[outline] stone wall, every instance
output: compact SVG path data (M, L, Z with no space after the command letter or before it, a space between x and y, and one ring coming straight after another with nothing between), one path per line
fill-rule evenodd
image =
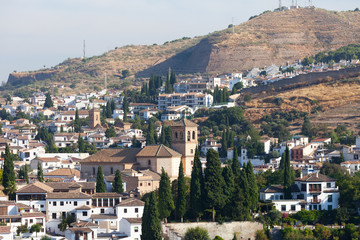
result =
M256 222L252 222L245 221L241 222L226 222L222 224L214 222L185 223L172 223L162 224L162 230L165 237L166 235L168 240L177 240L184 239L185 234L188 228L194 228L198 226L207 230L211 239L215 238L217 235L221 237L225 240L232 240L235 232L237 235L237 239L244 239L248 240L249 239L254 240L256 231L263 229L263 224Z

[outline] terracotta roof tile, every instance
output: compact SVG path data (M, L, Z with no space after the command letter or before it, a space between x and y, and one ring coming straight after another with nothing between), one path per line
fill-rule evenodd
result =
M142 223L142 219L140 218L125 218L129 223L140 224Z
M41 217L44 217L45 219L45 214L41 212L23 212L25 213L21 213L21 216L24 218Z
M52 193L48 193L47 195L47 199L91 199L91 196L87 194L80 192L56 192Z
M117 216L116 215L108 214L93 214L89 217L92 219L117 219Z
M93 190L96 188L96 183L94 182L79 182L75 183L71 182L46 182L45 184L54 189L54 191L61 191L68 190L70 189L72 185L76 184L81 185L82 189Z
M295 181L310 182L332 182L336 181L335 179L319 173L311 173L311 174L303 176L302 178L296 178Z
M11 232L11 226L0 226L0 234L12 233Z
M80 161L81 164L86 163L98 163L105 162L124 163L135 163L136 161L136 155L143 149L131 148L127 148L125 149L104 149Z
M183 156L179 153L163 145L149 145L142 149L136 156L139 157L180 157Z
M146 203L138 199L134 198L128 198L130 199L126 199L120 202L117 206L122 206L120 207L129 206L144 206L145 204Z
M199 126L195 123L189 120L185 119L178 121L173 123L172 126L176 127L181 126L181 127L185 126L192 127L197 127Z
M89 233L93 231L89 228L87 227L72 227L74 228L69 228L70 231L75 233L76 232L87 232Z
M72 176L70 177L75 176L79 178L80 178L80 173L79 171L75 169L66 168L63 168L59 169L49 172L45 174L44 173L44 177L53 176L68 176L66 177Z
M17 193L48 193L53 191L53 188L43 183L39 182L35 182L35 183L30 184L18 190Z
M103 198L110 197L110 198L117 197L122 197L123 195L113 192L106 192L104 193L96 193L91 196L94 198L101 198L105 197Z

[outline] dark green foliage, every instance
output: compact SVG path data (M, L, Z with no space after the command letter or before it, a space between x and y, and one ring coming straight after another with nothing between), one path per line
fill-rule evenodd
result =
M232 89L231 95L232 95L236 93L243 88L243 83L241 82L239 82L235 84Z
M234 147L233 153L232 166L233 176L234 174L235 179L238 179L240 176L240 171L241 171L240 167L240 163L238 159L237 147Z
M19 233L25 233L29 232L27 225L21 225L19 226L18 226L16 231L18 236L21 234Z
M116 171L114 180L112 184L112 192L114 192L119 193L119 194L124 192L123 187L122 179L121 174L119 169L117 170Z
M285 153L284 172L284 191L285 199L291 199L291 185L293 184L293 180L292 169L290 163L290 152L288 147L286 147Z
M151 192L150 197L149 199L146 199L144 211L142 218L142 232L141 239L144 240L160 240L162 239L161 232L161 224L160 222L158 209L156 201L156 197L154 192Z
M21 167L18 173L18 177L19 179L23 179L27 182L25 183L29 183L29 179L28 174L30 170L29 167L29 165L25 164L25 165Z
M142 129L142 124L138 116L139 115L135 115L134 121L132 125L132 129Z
M227 88L226 87L221 90L217 85L214 89L213 96L214 101L215 105L217 103L225 103L227 102L230 95Z
M135 135L134 135L132 140L132 144L131 147L134 148L141 148L141 142L137 140Z
M127 114L129 111L129 103L128 99L126 95L124 95L123 104L122 108L123 108L124 113L123 117L123 121L127 121Z
M212 240L225 240L219 236L214 236L216 237Z
M148 130L146 134L146 144L148 145L152 145L157 143L158 142L157 135L155 128L155 120L156 119L152 118L150 120L149 118Z
M191 228L187 229L187 230L185 234L185 240L210 240L209 234L208 234L207 230L199 227L195 227L197 228Z
M190 209L193 217L197 218L201 216L202 215L203 207L203 195L202 197L203 191L203 177L201 164L200 160L199 155L200 154L198 148L196 148L195 153L194 162L191 175L190 192Z
M96 182L96 192L101 193L101 192L105 192L105 185L104 178L102 170L102 168L100 165L98 168Z
M177 183L178 183L177 201L176 204L176 217L182 219L185 214L186 210L186 186L186 181L184 175L184 171L182 161L180 163L179 170L179 174Z
M43 182L44 180L43 173L42 164L41 166L40 162L38 162L37 173L37 177L38 181Z
M10 151L8 144L6 144L5 152L4 157L3 176L3 180L4 192L8 195L14 194L13 188L15 184L15 188L16 188L15 181L15 173L14 169L13 156Z
M253 171L253 167L250 161L249 162L246 166L246 170L247 178L249 186L249 204L250 202L249 208L253 210L256 210L258 206L259 190L257 184L255 175Z
M314 63L314 61L313 57L305 57L301 62L302 65L304 66L308 66Z
M255 240L266 240L268 239L264 231L265 230L257 230L255 234Z
M78 140L78 149L79 153L84 153L85 151L85 142L83 138L82 138L80 134L79 133Z
M81 122L79 116L78 110L77 108L75 114L74 127L74 131L78 133L82 132L81 131Z
M159 141L160 141L160 143L168 147L171 147L172 141L172 135L171 126L167 126L163 125L162 128L162 129Z
M310 138L312 138L313 133L312 132L312 126L310 120L308 116L307 115L304 119L304 121L302 127L302 134Z
M171 195L171 191L170 180L168 175L162 167L162 171L161 178L159 188L159 210L160 218L163 219L167 219L175 208L173 200Z
M112 114L113 114L111 107L111 102L109 101L107 101L105 111L106 118L112 118Z
M105 135L107 138L116 137L116 132L113 126L111 127L106 129L105 134Z
M63 215L65 214L62 215L60 224L58 226L60 230L64 232L67 228L71 226L70 224L76 222L76 217L74 215L67 213L68 214Z
M318 62L330 63L333 62L338 62L341 60L348 60L359 59L360 57L360 45L356 44L350 44L350 45L342 47L334 51L330 51L326 53L325 52L321 52L315 55L315 61Z
M54 106L53 103L50 93L49 91L46 95L45 103L44 104L44 108L50 108Z
M35 137L36 140L41 140L47 143L46 150L46 152L53 153L57 153L58 151L58 150L53 141L53 134L49 132L47 128L42 127L38 129L38 133Z
M41 231L42 226L39 224L33 224L30 229L31 232L35 232L36 233L36 237L37 237L37 233Z
M124 70L123 69L121 73L122 77L122 78L126 78L130 76L130 71L127 69Z
M226 203L224 198L224 194L223 190L225 185L224 180L222 176L222 171L218 153L214 149L209 149L206 155L206 168L204 172L205 174L204 185L204 189L208 207L212 208L213 216L213 222L215 219L215 209L222 209Z
M227 166L222 169L222 175L225 183L223 191L224 193L224 198L226 202L225 205L226 206L222 209L225 216L231 216L232 214L232 198L234 194L235 190L235 180L232 169L230 166Z

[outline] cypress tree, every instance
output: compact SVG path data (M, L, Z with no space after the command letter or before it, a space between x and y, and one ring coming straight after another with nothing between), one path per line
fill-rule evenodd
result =
M284 169L284 164L286 156L285 158L285 152L284 152L281 157L280 164L279 165L279 169L282 170Z
M222 136L221 145L222 143L220 154L221 157L225 157L227 154L227 147L228 149L227 142L227 135L226 130L224 130Z
M207 160L206 164L204 184L204 188L208 205L212 210L212 220L215 221L215 209L222 209L225 204L224 192L223 191L225 185L224 180L222 176L222 171L218 153L213 149L209 149L206 155L206 160Z
M181 219L181 222L183 222L183 217L186 211L186 181L184 175L184 171L182 161L181 161L179 166L179 170L178 181L177 180L178 186L178 190L176 208L176 213L177 217Z
M7 143L6 145L4 157L3 177L3 181L2 183L4 187L4 191L7 195L11 195L13 193L11 190L12 187L15 183L15 173L14 168L13 157L10 151L9 145Z
M168 175L162 167L162 171L159 189L159 210L160 218L167 222L167 219L175 208L172 196L171 195L171 191L170 180Z
M105 192L105 185L104 178L102 170L102 167L100 166L99 165L97 173L96 186L96 192L102 193L100 192Z
M225 216L231 216L232 210L232 200L231 202L235 189L235 182L233 172L231 167L229 166L227 166L222 169L222 174L225 184L224 189L224 193L226 204L223 210Z
M244 169L240 172L240 176L239 181L237 181L236 180L234 193L232 201L232 213L233 219L240 220L248 220L249 216L248 191L249 191L248 187L248 183Z
M44 104L44 108L49 108L53 107L53 102L49 91L46 95L45 103Z
M106 117L108 118L112 118L112 116L111 103L108 101L106 105Z
M112 192L114 192L119 193L119 194L124 192L123 187L121 175L119 168L118 170L116 170L115 176L114 180L112 184Z
M232 168L233 174L235 178L236 179L240 178L240 170L241 172L240 164L238 158L237 148L238 147L234 146L233 151Z
M84 140L79 133L78 140L78 145L79 153L84 153L85 151L85 145L86 145Z
M175 72L172 70L171 71L170 78L170 83L172 87L177 81Z
M111 108L112 112L111 110L112 114L113 112L116 108L116 105L114 100L112 98L111 103Z
M194 217L198 220L199 217L201 217L203 208L203 179L202 168L199 155L200 155L199 151L200 150L196 147L194 159L194 162L191 175L190 192L190 209L192 213L193 217Z
M166 146L171 148L172 144L172 131L170 126L169 125L166 129L165 136L165 144Z
M159 218L159 214L156 201L156 197L154 192L151 192L150 197L150 199L147 199L145 204L144 211L142 218L142 232L141 239L144 240L160 240L162 239L161 232L161 224Z
M250 205L249 204L250 209L255 210L257 209L258 204L258 200L259 196L257 183L255 175L253 171L253 167L251 162L249 161L246 167L247 180L248 180L249 187L249 191Z
M285 155L284 168L284 191L285 199L291 199L291 186L293 181L292 176L292 171L290 163L290 154L289 149L290 148L286 147Z
M42 164L41 166L40 162L38 162L37 175L37 177L38 181L43 182L44 180L43 173Z
M74 131L80 133L81 131L81 121L80 121L78 109L76 108L75 114L75 118L74 125L75 125L74 127Z

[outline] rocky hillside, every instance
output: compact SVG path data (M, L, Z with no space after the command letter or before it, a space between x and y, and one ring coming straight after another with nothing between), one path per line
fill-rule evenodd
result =
M109 84L117 84L123 87L134 83L135 77L148 77L151 73L165 74L171 66L177 73L190 74L201 72L218 73L246 70L256 67L262 67L272 64L283 64L289 61L294 61L321 51L333 50L352 43L360 43L360 12L332 12L320 9L295 9L281 12L267 12L235 27L235 33L232 33L232 29L227 29L204 36L192 39L181 39L161 45L143 46L127 46L110 51L102 55L85 59L69 59L51 69L43 69L35 72L17 73L10 74L8 82L10 86L23 86L36 81L38 86L54 83L61 83L68 85L75 82L76 88L84 90L103 82L105 71L107 75ZM128 68L133 75L127 81L121 80L121 71Z

